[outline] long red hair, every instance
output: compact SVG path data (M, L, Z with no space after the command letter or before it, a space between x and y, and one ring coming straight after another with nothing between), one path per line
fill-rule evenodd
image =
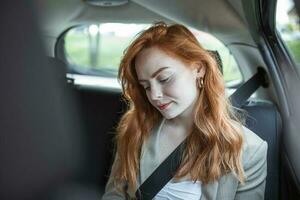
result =
M143 49L155 46L185 63L188 64L196 63L207 69L204 78L204 86L199 93L198 99L195 108L195 113L193 119L193 129L187 138L187 144L180 167L176 174L175 178L180 178L189 174L194 181L199 180L204 184L217 180L221 176L229 172L233 172L240 181L244 182L244 173L241 161L242 146L243 142L241 124L225 95L225 91L224 80L216 62L212 55L201 46L195 37L187 28L182 25L176 24L169 26L162 22L158 22L140 34L131 44L126 50L120 64L119 73L119 79L121 83L123 91L123 95L128 104L128 110L122 117L117 127L117 134L116 138L118 162L116 168L115 181L120 182L126 181L130 191L135 191L137 188L137 179L139 171L139 164L141 148L143 144L148 137L152 128L161 120L162 116L150 103L147 98L145 91L139 83L135 69L135 60L137 56Z

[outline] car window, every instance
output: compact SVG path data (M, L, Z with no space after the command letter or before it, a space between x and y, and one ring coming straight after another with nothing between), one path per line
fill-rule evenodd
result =
M132 42L138 33L150 26L150 24L132 24L110 23L104 23L102 24L94 24L83 26L74 27L67 32L63 38L64 40L64 59L68 64L73 74L73 77L79 78L78 74L93 76L88 78L81 76L81 81L77 80L77 84L95 84L97 77L108 78L117 78L118 67L124 51L128 45ZM207 33L193 29L191 29L203 47L209 50L217 50L219 53L222 61L224 78L227 84L232 85L243 82L242 76L235 60L226 46L213 36ZM103 80L99 84L103 85ZM117 87L115 82L113 87Z
M287 49L296 65L297 65L299 70L300 70L300 23L299 16L296 10L295 4L294 4L293 0L278 0L277 2L276 15L276 28L278 32L285 44Z
M68 64L80 71L91 74L113 77L117 76L117 71L122 54L125 49L130 43L137 33L149 26L145 24L130 24L108 23L102 24L94 24L85 26L81 26L70 29L65 36L65 54Z

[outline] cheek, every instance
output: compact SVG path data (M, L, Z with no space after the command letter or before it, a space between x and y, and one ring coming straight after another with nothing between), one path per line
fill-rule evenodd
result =
M180 85L172 84L172 85L165 88L164 92L165 96L173 97L175 98L180 96L180 90L183 88L180 88Z
M190 77L183 77L180 79L178 79L172 83L170 85L167 89L166 92L168 92L168 93L178 97L183 96L189 94L194 94L197 90L196 82Z
M189 79L186 80L180 81L179 81L174 84L174 87L171 88L170 87L168 92L174 97L178 97L177 98L185 101L186 100L193 99L196 95L198 91L197 92L197 87L195 82L193 80Z

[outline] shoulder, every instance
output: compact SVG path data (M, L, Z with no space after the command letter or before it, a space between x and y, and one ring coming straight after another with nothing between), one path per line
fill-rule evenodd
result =
M243 135L244 139L242 157L242 162L246 180L245 179L245 184L239 184L238 191L241 194L247 191L256 191L257 194L263 195L264 191L265 184L265 180L267 175L267 152L268 146L266 142L253 132L244 126L243 127Z
M245 179L244 183L239 182L235 174L234 173L230 173L221 177L219 181L218 196L223 198L227 197L231 199L263 199L264 192L265 188L265 181L267 174L267 143L252 131L245 126L241 126L243 139L242 159L242 163L244 171Z
M260 160L262 160L260 161L266 160L267 151L267 147L268 147L267 143L252 131L246 127L242 125L243 143L242 162L244 166L244 168L248 166L249 167L254 164Z

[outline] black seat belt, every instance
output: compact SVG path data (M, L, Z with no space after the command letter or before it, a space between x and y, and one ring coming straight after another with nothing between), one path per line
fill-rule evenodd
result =
M135 194L136 198L139 200L152 200L155 196L174 176L181 162L181 156L186 144L186 140L185 140L178 146L177 146L175 150L166 158L142 184L138 189ZM229 97L234 107L240 108L246 101L260 86L267 87L268 83L266 73L263 68L259 67L256 74L246 82L242 85Z
M258 67L257 69L257 73L254 75L247 81L242 85L229 97L231 101L232 106L239 108L243 105L250 96L261 86L265 87L265 89L268 85L268 81L267 76L265 71L262 67Z

